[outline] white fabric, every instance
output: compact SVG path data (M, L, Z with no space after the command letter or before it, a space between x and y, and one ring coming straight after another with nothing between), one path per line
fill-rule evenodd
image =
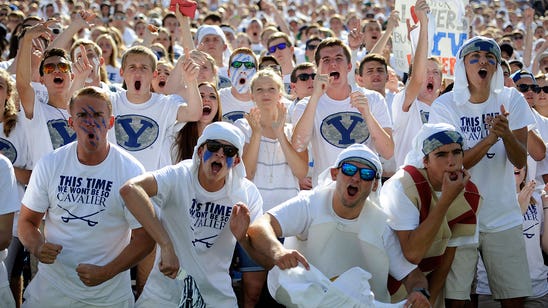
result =
M31 169L33 165L29 156L29 149L28 140L24 126L27 122L23 111L18 114L18 121L15 127L13 128L8 137L4 133L4 123L0 122L0 152L10 160L14 167L25 169ZM23 196L25 186L21 183L17 182L17 191L19 195L19 200L21 200ZM13 224L12 234L17 237L17 218L18 214L16 212L16 217Z
M358 267L354 267L341 274L333 283L326 277L314 266L310 264L310 270L306 270L300 263L297 267L286 270L281 270L276 266L269 272L267 284L271 295L280 303L287 307L358 307L365 308L374 307L378 308L385 307L403 307L405 302L393 304L387 304L376 301L372 292L368 281L371 277L370 273Z
M544 142L547 143L548 141L548 118L541 115L534 109L531 110L535 119L536 124L535 128ZM532 175L536 181L538 185L544 186L544 182L542 178L542 174L548 174L548 154L543 160L536 162L536 169L527 169L530 170L534 170L534 172L529 170L528 175Z
M393 134L393 138L395 146L394 151L394 157L397 168L403 165L407 154L412 148L412 141L424 123L428 122L431 106L417 99L412 103L407 113L402 108L405 96L405 90L402 90L394 96L392 104Z
M405 158L404 165L409 165L413 166L417 168L424 168L424 159L425 155L423 149L424 141L435 134L440 132L451 131L453 132L457 130L455 127L449 124L445 123L426 123L421 127L412 141L412 147L408 153Z
M370 147L372 150L376 151L365 122L358 110L350 105L350 97L343 100L333 100L327 94L323 94L319 99L314 117L314 126L310 142L314 164L312 179L315 186L317 183L319 174L333 163L340 152L345 148L354 143L363 143ZM387 106L382 95L377 92L359 87L353 86L351 92L360 91L366 95L371 112L382 128L392 128L392 124ZM304 112L310 98L305 98L298 102L292 115L291 123L297 123Z
M478 220L480 232L494 232L506 230L521 224L521 216L514 190L513 166L507 157L503 142L500 140L491 147L485 157L469 170L474 181L484 199L479 211ZM456 127L464 137L464 150L471 148L488 135L488 130L484 122L486 116L500 114L500 107L502 103L510 114L508 120L510 129L514 130L526 127L534 121L530 109L522 95L515 88L504 88L500 94L496 95L492 93L486 102L475 104L468 102L455 104L454 92L447 93L438 98L432 106L429 123L447 123Z
M6 157L0 154L0 177L0 194L2 197L2 201L0 207L0 215L10 214L19 211L20 205L20 201L18 193L17 194L16 180L12 164ZM7 271L4 262L8 252L7 249L0 250L0 295L6 287L9 291L9 281L7 275ZM4 306L5 297L0 297L0 306Z
M231 91L232 87L224 88L219 91L219 96L222 108L223 116L223 121L234 123L238 119L243 118L244 114L250 112L251 108L255 106L254 102L252 100L246 101L240 101L233 95Z
M523 215L523 236L524 238L530 275L532 283L532 297L540 297L548 294L548 282L546 277L548 276L548 267L544 264L544 260L542 254L541 241L544 231L542 227L545 218L544 215L540 195L536 190L533 196L537 203L536 205L530 204L527 210ZM491 293L484 264L480 257L477 267L477 293L490 295Z
M299 186L298 179L294 176L285 156L278 140L261 136L256 166L255 175L252 180L259 190L263 200L263 210L266 211L298 194L299 190ZM239 119L233 124L241 129L245 136L246 144L249 144L252 132L251 127L246 119ZM291 128L286 124L285 129L286 134L290 141L291 135Z
M121 84L123 83L123 79L121 75L120 74L120 69L119 67L115 67L109 64L105 66L107 67L106 68L107 78L110 83L116 83Z
M160 220L173 242L174 248L182 268L188 272L196 281L207 306L214 307L237 307L236 297L233 291L228 270L231 262L236 240L231 232L228 224L233 204L240 201L246 204L250 210L251 222L262 214L262 200L256 187L249 181L245 179L240 179L240 185L231 190L226 186L221 190L214 192L207 192L199 183L191 160L186 160L176 165L169 166L153 172L158 186L158 193L153 199L161 210ZM182 282L168 278L159 271L158 266L161 250L157 249L156 260L143 292L137 303L137 307L149 307L172 306L178 304L181 296Z
M286 238L284 246L298 250L328 278L336 277L353 267L358 266L372 274L371 289L379 301L386 302L391 301L387 289L388 272L395 278L401 280L411 272L417 266L408 262L403 255L399 242L396 236L386 223L386 216L372 201L367 201L358 219L349 220L343 219L336 215L331 206L336 185L322 186L310 191L303 191L296 197L289 200L269 211L279 221L282 232L282 236Z
M39 161L34 169L22 203L31 210L41 213L46 213L45 218L44 236L47 242L63 245L63 249L53 264L39 263L37 275L48 281L49 286L57 288L68 297L92 304L106 304L119 302L132 296L129 270L122 272L111 279L97 286L91 287L85 286L79 278L75 268L81 263L104 265L115 259L130 241L131 229L140 228L140 224L125 207L118 190L127 180L143 173L144 169L140 163L124 151L111 144L107 158L98 165L88 166L80 163L76 153L77 143L74 142L47 155ZM34 284L37 289L41 287L32 282L26 290L32 297Z
M165 95L154 93L148 101L140 104L131 103L127 98L126 91L121 91L114 93L110 93L115 119L115 128L109 131L109 141L118 145L129 152L142 163L147 171L152 171L171 164L171 160L170 153L165 150L166 139L169 139L173 124L176 123L178 108L186 103L183 98L177 95Z
M46 103L41 103L38 96L35 96L35 99L32 119L25 119L24 122L28 122L24 126L26 130L26 134L28 138L30 160L35 163L46 154L77 139L76 134L68 125L68 120L70 116L67 110L54 107Z

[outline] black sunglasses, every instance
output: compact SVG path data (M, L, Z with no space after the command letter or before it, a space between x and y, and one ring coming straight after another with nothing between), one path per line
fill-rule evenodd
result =
M237 153L238 155L238 148L232 145L228 144L223 144L217 141L213 140L206 140L205 145L206 143L206 147L209 152L216 153L222 146L224 154L228 157L234 157Z
M235 61L231 63L231 66L234 68L240 68L243 64L245 68L250 69L254 68L256 67L255 63L251 62L243 61Z
M544 86L542 87L539 88L543 91L541 92L548 93L548 86ZM540 91L539 92L540 94Z
M360 168L353 164L349 163L343 163L340 168L342 173L345 175L350 176L354 176L359 170L360 174L360 178L365 181L371 181L376 178L376 176L377 172L375 170L368 168Z
M315 73L309 73L311 74L304 73L302 73L296 76L299 80L304 81L308 81L311 77L313 81L314 80L316 75Z
M287 48L287 43L279 43L281 44L274 45L268 48L269 53L272 54L278 49L281 50L285 50L283 49Z
M542 88L537 85L533 84L530 85L526 84L521 84L517 86L519 91L523 93L527 92L529 89L535 93L540 93L541 89Z

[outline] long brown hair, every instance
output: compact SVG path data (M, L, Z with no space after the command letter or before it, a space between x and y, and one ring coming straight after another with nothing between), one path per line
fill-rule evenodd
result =
M176 151L176 162L179 162L183 160L192 158L193 152L196 145L199 137L198 132L198 121L194 122L189 122L185 124L183 128L181 128L177 134L175 141L173 145ZM220 99L217 89L215 85L209 82L201 82L198 86L198 88L203 85L206 85L212 87L217 97L218 108L217 112L215 116L212 120L212 122L222 121L222 111Z
M9 136L11 132L15 127L17 122L17 108L14 99L13 94L14 88L14 84L8 72L0 68L0 79L4 79L6 83L6 87L7 97L4 103L5 104L3 112L3 131L6 137L10 137Z

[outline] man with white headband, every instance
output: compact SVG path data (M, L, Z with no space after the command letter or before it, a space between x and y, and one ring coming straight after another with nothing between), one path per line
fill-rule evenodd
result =
M383 207L389 216L389 225L397 234L404 254L409 261L415 264L428 276L432 303L444 303L443 287L455 253L456 247L465 244L477 244L476 229L476 215L481 198L475 185L469 181L471 175L463 168L463 137L452 125L441 124L424 124L413 141L411 150L407 155L403 168L398 170L395 175L384 184L380 198Z
M194 307L237 307L237 300L232 288L229 269L236 241L228 226L235 202L246 202L252 220L262 214L262 200L258 190L253 183L245 178L245 169L240 157L244 144L244 135L237 127L225 122L215 122L205 128L196 145L192 159L135 178L127 182L120 191L122 198L132 205L127 206L158 244L155 263L141 295L135 307L172 307L191 300ZM155 215L150 197L161 210L160 218Z
M503 72L501 66L501 50L495 41L489 38L479 36L466 41L460 49L455 67L455 85L453 91L438 98L432 106L429 123L447 123L456 127L464 137L464 148L463 167L468 169L478 188L483 200L478 216L479 236L479 245L459 246L453 263L453 268L459 268L458 272L449 273L446 284L446 298L454 299L453 305L468 300L479 249L485 265L494 299L500 300L503 307L522 307L524 297L531 295L531 284L522 231L522 217L515 192L515 186L513 174L514 166L521 169L526 165L527 151L527 126L535 122L530 109L523 97L515 88L506 88L503 84ZM468 284L459 284L464 277L468 278Z
M403 282L409 291L407 306L420 307L430 307L426 294L428 285L424 276L416 266L405 259L396 236L387 224L387 216L379 207L371 196L379 184L382 168L378 155L363 144L354 144L339 153L334 165L325 170L320 177L327 177L315 189L306 191L270 210L248 228L249 219L245 220L245 207L234 210L235 222L231 227L239 242L257 262L261 262L267 269L275 266L269 275L269 286L280 284L279 290L271 290L271 294L285 305L284 298L298 298L295 291L272 278L280 276L279 271L298 267L300 262L308 271L303 270L301 274L307 276L313 276L316 268L326 277L333 280L355 267L371 273L370 285L376 299L381 302L390 303L390 296L387 289L388 274ZM283 246L276 238L285 237ZM324 293L318 292L317 297L323 297Z

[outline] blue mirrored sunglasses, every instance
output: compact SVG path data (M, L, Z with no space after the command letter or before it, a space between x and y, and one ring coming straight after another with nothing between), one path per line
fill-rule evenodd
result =
M340 168L343 174L349 176L354 176L359 170L360 174L360 178L365 181L371 181L376 178L376 171L372 169L368 168L360 168L353 164L349 163L343 163Z

